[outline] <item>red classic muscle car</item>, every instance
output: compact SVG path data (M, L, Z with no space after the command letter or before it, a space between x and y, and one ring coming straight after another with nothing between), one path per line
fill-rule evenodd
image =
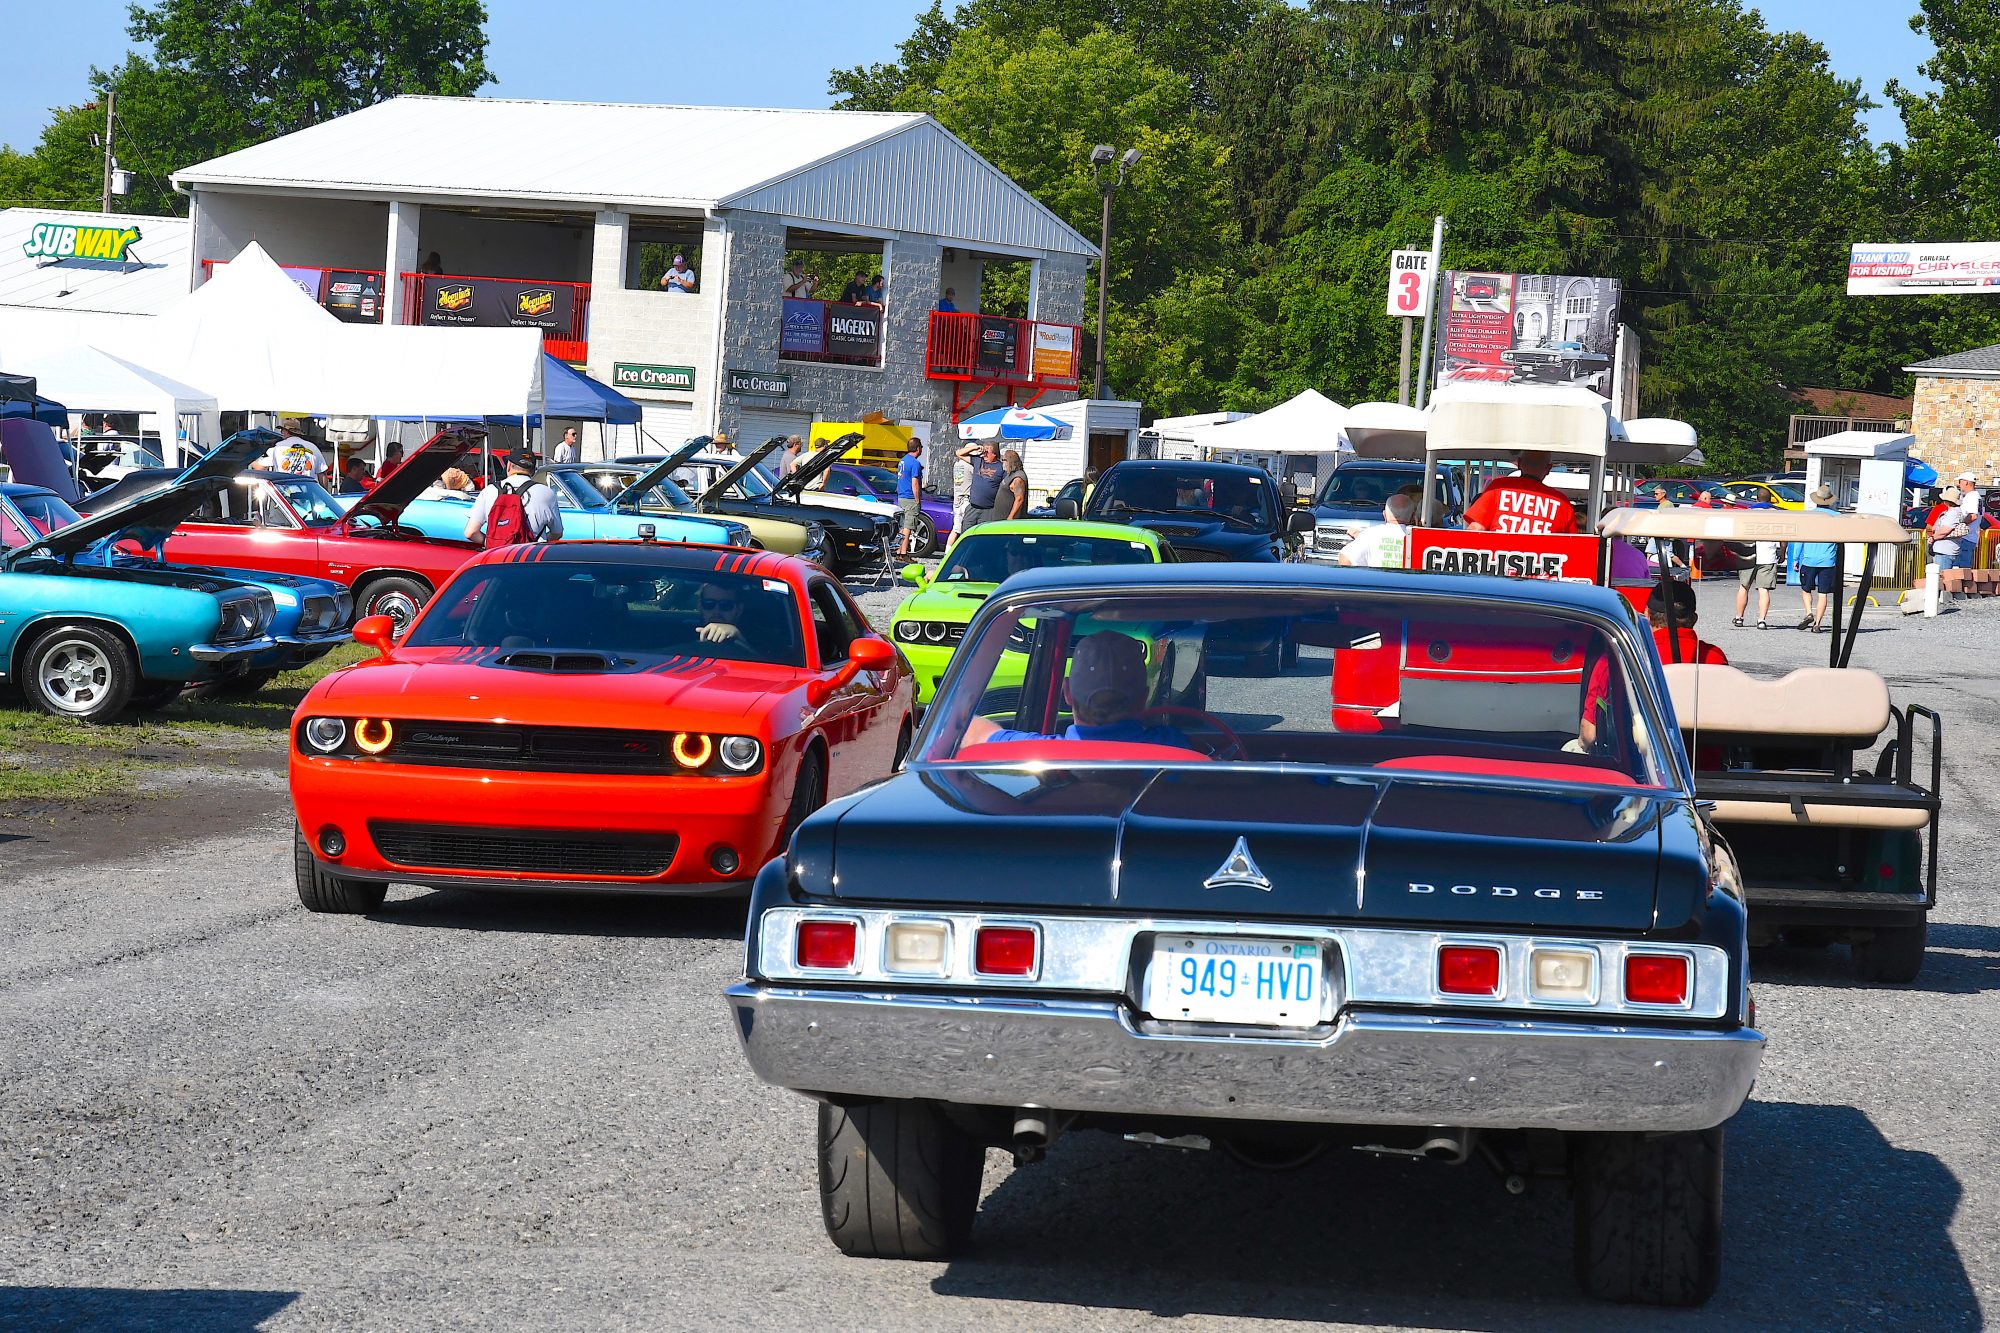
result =
M383 655L329 675L304 698L294 719L289 779L297 818L295 865L300 900L315 912L372 912L391 881L462 887L710 892L742 884L785 845L797 823L821 804L892 772L911 740L914 674L827 572L799 558L727 548L639 541L557 543L496 549L474 559L437 593L401 641L392 643L386 617L357 624L355 635Z
M481 431L450 427L416 448L399 469L378 483L344 514L313 478L256 473L231 486L194 517L178 526L166 542L165 558L175 563L209 565L314 576L352 587L357 616L387 615L401 632L430 597L479 548L471 542L430 537L397 524L398 513L483 438Z

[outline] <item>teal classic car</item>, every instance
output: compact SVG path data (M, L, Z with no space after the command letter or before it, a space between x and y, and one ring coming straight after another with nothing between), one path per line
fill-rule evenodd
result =
M573 467L557 466L539 471L536 479L552 487L562 517L562 540L634 540L644 535L640 529L649 528L655 541L754 547L748 526L728 516L650 514L619 503L625 494L639 498L665 478L666 468L654 468L635 477L625 493L607 497ZM398 515L398 523L433 537L463 539L475 493L433 492L405 506Z
M1034 569L1172 563L1172 550L1155 532L1116 524L1050 519L1022 519L984 524L964 531L947 551L934 576L926 576L918 563L903 568L900 578L917 589L895 611L889 632L917 672L918 704L929 704L971 619L982 603L1010 576Z

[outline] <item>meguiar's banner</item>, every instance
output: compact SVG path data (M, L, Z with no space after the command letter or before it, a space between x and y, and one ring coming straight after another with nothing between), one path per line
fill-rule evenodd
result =
M574 289L570 284L498 279L426 276L422 279L421 298L422 322L433 326L526 327L567 332L573 327Z
M1410 528L1408 546L1408 568L1427 573L1467 574L1586 583L1597 581L1602 539L1587 535L1517 534L1429 528Z

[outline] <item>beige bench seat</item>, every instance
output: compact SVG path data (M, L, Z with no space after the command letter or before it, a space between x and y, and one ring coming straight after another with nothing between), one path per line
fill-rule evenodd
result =
M1891 710L1888 686L1878 674L1861 668L1800 668L1775 681L1759 680L1730 665L1671 663L1663 667L1680 728L1704 741L1767 739L1776 742L1825 741L1860 746L1871 744L1890 723Z
M1923 807L1817 803L1803 797L1795 797L1787 801L1774 800L1718 799L1713 802L1711 818L1719 824L1749 824L1773 826L1876 829L1881 830L1921 830L1930 823L1931 813Z

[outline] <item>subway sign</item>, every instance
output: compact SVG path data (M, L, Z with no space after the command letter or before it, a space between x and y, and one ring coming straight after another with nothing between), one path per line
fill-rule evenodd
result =
M695 371L693 367L629 363L613 363L613 387L692 393L695 386Z
M54 223L38 223L32 227L22 249L26 258L53 261L79 259L125 261L131 246L142 238L138 228Z

